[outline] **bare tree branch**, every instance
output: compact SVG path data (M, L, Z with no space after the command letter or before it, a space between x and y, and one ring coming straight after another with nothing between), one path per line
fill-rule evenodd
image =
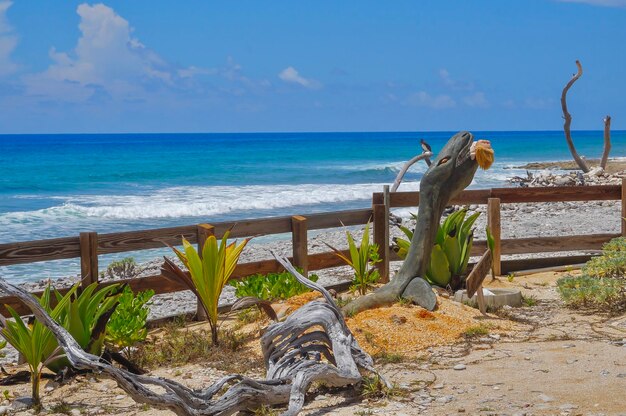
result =
M604 146L603 153L600 165L602 169L606 169L606 166L611 148L610 134L611 116L607 115L604 119Z
M431 152L425 152L421 154L414 157L405 163L401 170L398 174L389 192L394 192L397 190L401 183L405 174L411 166L420 160L425 159L430 167L429 158L434 154Z
M561 103L563 114L565 120L564 125L564 131L566 140L570 151L575 161L580 168L585 173L589 172L589 168L585 161L578 155L573 142L570 129L572 117L567 108L566 97L568 91L571 87L582 75L583 71L581 63L577 59L576 63L577 67L577 71L563 89L561 97Z

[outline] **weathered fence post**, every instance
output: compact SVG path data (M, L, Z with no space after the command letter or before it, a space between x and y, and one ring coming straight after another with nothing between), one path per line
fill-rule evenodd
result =
M621 197L621 221L620 219L621 227L621 232L622 236L626 236L626 182L626 178L622 178Z
M81 286L84 288L93 283L98 281L98 236L96 232L81 232L79 236L80 249L81 279Z
M384 187L383 204L375 203L373 206L373 237L374 243L378 245L378 250L380 261L377 265L381 278L381 282L385 283L389 282L389 262L390 254L389 231L389 186Z
M496 276L501 275L501 233L500 200L499 198L488 198L488 202L487 223L494 240L493 261L493 270Z
M291 217L292 233L292 239L293 261L294 266L303 270L303 275L308 277L308 233L307 218L297 215Z
M214 226L207 224L198 224L197 227L197 240L198 252L201 258L204 245L206 241L210 236L214 235ZM200 301L201 300L197 300L197 306L196 319L199 321L206 321L208 317Z

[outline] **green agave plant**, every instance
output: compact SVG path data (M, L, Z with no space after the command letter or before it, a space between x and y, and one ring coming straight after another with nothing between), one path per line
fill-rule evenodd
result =
M166 258L162 268L163 276L169 279L183 284L189 288L200 301L207 315L211 330L213 344L218 346L218 301L224 287L234 271L242 251L250 239L246 239L237 246L236 242L228 244L229 230L224 235L219 245L215 236L209 236L204 244L201 257L193 246L183 237L183 251L171 247L180 260L189 271L189 275L183 271L174 263Z
M450 285L455 289L461 285L463 275L467 267L473 242L473 226L480 213L471 214L466 219L467 207L449 215L438 228L428 268L424 277L432 284L443 287ZM399 226L408 239L394 238L394 249L401 258L405 258L408 252L413 235L413 231L405 227Z
M39 299L40 305L48 312L50 316L67 330L75 338L82 348L91 353L97 355L102 354L106 322L114 310L117 300L115 292L119 289L119 285L113 285L95 292L98 283L94 283L79 293L79 284L75 285L64 295L48 286ZM52 371L57 372L70 365L67 359L63 357L55 338L49 330L36 320L31 324L27 325L16 311L8 305L6 307L13 320L7 320L0 314L0 333L15 349L21 353L28 365L31 373L32 395L34 406L38 409L41 405L39 393L39 387L42 369L46 367ZM53 292L57 302L55 306L51 306Z
M115 284L99 289L97 283L92 283L83 290L77 289L75 295L71 296L70 301L61 313L57 321L67 330L85 351L98 356L103 353L107 325L118 304L119 299L125 287ZM62 369L71 365L65 357L50 362L46 367L57 374ZM58 302L63 298L60 293L55 290L54 292Z

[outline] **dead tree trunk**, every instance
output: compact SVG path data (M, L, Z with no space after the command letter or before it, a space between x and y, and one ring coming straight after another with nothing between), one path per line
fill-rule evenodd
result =
M118 385L138 403L144 403L157 408L170 410L180 416L232 415L238 412L257 409L264 405L289 405L284 415L297 415L303 406L305 395L312 383L319 382L331 387L343 387L356 384L362 380L360 370L375 372L371 357L362 350L348 328L340 311L328 291L299 274L286 259L277 257L278 261L303 284L322 293L326 301L313 301L294 312L285 321L272 324L261 338L262 350L267 370L266 379L258 381L237 374L224 377L211 386L201 390L192 389L172 380L135 374L113 366L97 356L85 352L68 332L51 318L30 293L0 278L0 289L6 293L15 296L31 309L36 318L51 331L74 368L102 372L117 381ZM228 384L233 385L223 392ZM149 386L157 386L157 391Z
M603 153L600 165L604 171L606 167L611 148L610 133L611 115L607 115L604 119L604 146Z
M571 135L571 131L570 129L572 117L567 108L566 96L568 91L575 82L581 77L583 72L581 63L577 59L576 63L577 67L577 71L563 89L561 97L561 103L564 120L564 132L567 143L574 160L583 172L587 173L590 169L586 163L578 154L575 148Z

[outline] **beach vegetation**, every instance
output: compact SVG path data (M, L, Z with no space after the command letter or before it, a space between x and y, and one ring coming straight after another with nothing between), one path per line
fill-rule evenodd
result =
M66 329L84 350L95 355L101 355L103 349L107 322L116 307L119 289L119 285L113 285L97 290L97 283L93 283L84 289L80 289L80 284L76 284L64 295L48 286L38 300L40 304L53 319ZM69 361L64 357L56 339L48 328L35 319L31 323L25 324L19 314L9 306L6 306L13 320L0 319L0 333L17 351L21 353L28 365L31 375L32 393L33 403L36 408L40 407L39 388L41 373L44 367L56 373L65 368L71 367ZM53 295L57 305L52 307Z
M357 244L354 238L350 232L346 230L346 235L349 248L349 254L345 255L343 251L337 249L327 244L334 252L341 259L349 266L353 269L354 274L353 283L350 289L362 295L366 294L367 290L373 286L380 278L380 274L374 265L381 261L378 252L378 245L370 242L370 224L368 221L363 233L360 244Z
M592 277L602 278L607 277L624 278L626 275L626 238L622 237L616 237L604 245L601 256L595 257L588 261L582 269L582 274Z
M524 306L528 307L532 307L536 306L538 302L536 297L532 295L526 296L523 295L522 298L522 302Z
M463 332L463 336L467 338L471 338L489 335L489 329L486 325L480 324L479 325L471 326L468 328Z
M582 274L581 276L565 276L557 281L557 290L563 300L568 307L577 308L590 308L610 312L618 312L626 310L626 287L622 279L607 277L598 278Z
M128 360L132 361L132 351L134 346L146 339L148 331L146 326L149 312L149 302L155 294L154 290L147 290L134 294L131 288L126 286L119 299L118 305L107 325L106 341L109 345L113 345L117 350L122 351Z
M133 257L127 257L117 261L111 262L107 267L106 271L101 272L101 277L105 278L114 279L125 279L132 278L138 275L141 271L139 266Z
M460 287L468 264L473 241L473 226L480 213L475 213L466 217L468 209L464 208L449 215L439 226L432 251L429 266L424 277L432 284L443 287L451 285L455 288ZM394 249L401 258L405 258L408 252L414 231L400 225L400 228L408 239L394 238Z
M136 364L143 368L156 368L181 366L190 363L206 362L210 361L212 366L218 370L228 372L243 373L252 369L260 368L264 363L256 355L247 353L239 354L234 353L242 350L247 342L256 337L256 331L246 334L232 328L224 329L220 328L220 347L216 349L211 340L210 330L202 327L191 327L182 325L178 322L170 322L164 326L156 333L148 336L145 342L140 343L134 356Z
M83 289L79 286L75 293L70 296L69 303L61 312L57 321L66 329L78 343L82 349L94 355L102 355L108 323L117 306L119 298L123 290L123 286L116 284L99 289L97 283L93 283ZM65 368L71 366L67 358L63 357L55 360L50 360L46 367L56 373ZM55 290L54 293L59 303L63 298L59 292Z
M557 289L561 297L567 306L575 308L583 307L596 309L611 312L618 312L626 310L626 238L618 237L605 244L601 255L593 258L582 267L582 275L578 276L567 275L557 281Z
M183 284L195 294L206 314L211 328L211 338L214 345L219 345L218 332L218 302L223 289L234 271L240 256L249 239L237 244L237 242L228 243L229 231L226 231L219 243L214 235L209 236L203 246L201 256L195 248L183 237L183 250L172 247L173 251L189 272L189 275L183 271L174 263L166 257L162 272L165 277Z
M80 284L76 284L64 295L48 286L38 300L40 304L53 319L66 329L84 350L95 355L100 355L103 349L107 322L116 307L118 295L119 285L112 285L96 291L98 284L94 283L84 289L80 289ZM69 361L64 357L56 339L48 328L35 319L31 323L25 324L19 314L10 306L6 306L12 318L12 320L0 319L0 333L17 351L21 353L28 365L31 374L32 396L34 407L38 409L41 405L39 393L41 371L46 367L57 374L62 368L70 367ZM57 304L52 308L53 295Z
M14 309L6 305L7 310L13 319L5 319L0 313L0 333L5 339L10 344L20 353L28 365L31 375L31 394L33 405L36 410L41 408L39 389L42 369L48 364L60 356L60 351L56 340L51 331L37 320L27 324ZM62 297L54 308L51 307L51 301L52 291L50 286L46 287L41 297L38 299L39 303L54 320L59 321L62 315L69 305L71 297L76 291L79 286L75 285L66 295Z
M253 296L260 299L272 301L279 300L283 300L310 291L310 289L301 283L287 271L278 273L256 274L240 280L234 280L229 283L235 288L235 296L240 297ZM320 278L316 275L312 274L308 276L309 280L316 282ZM297 270L302 274L302 269Z

